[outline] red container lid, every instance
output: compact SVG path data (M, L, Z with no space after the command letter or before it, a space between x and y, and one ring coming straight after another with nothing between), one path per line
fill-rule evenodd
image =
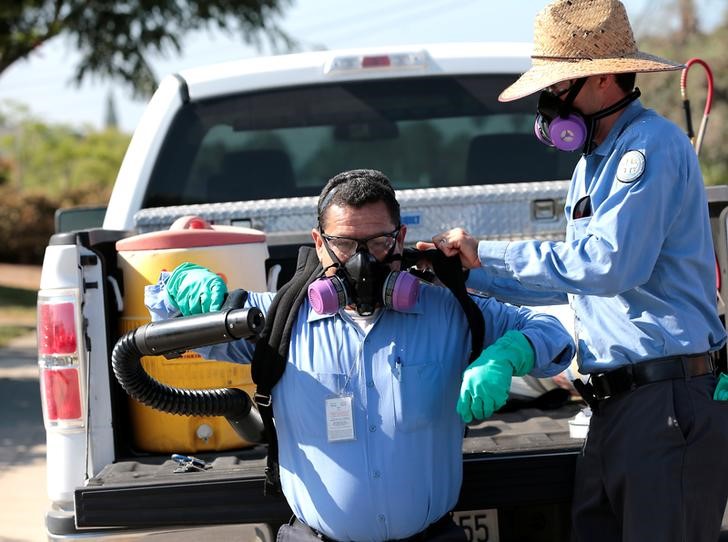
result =
M118 240L116 246L117 251L157 250L233 245L265 242L266 236L262 231L249 228L211 225L201 217L193 216L185 216L176 220L168 230L147 233Z

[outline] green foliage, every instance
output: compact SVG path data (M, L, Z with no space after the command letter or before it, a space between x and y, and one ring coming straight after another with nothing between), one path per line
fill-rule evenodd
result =
M728 184L728 57L724 54L728 48L728 20L708 33L694 32L677 39L679 32L644 37L638 40L641 50L683 63L694 57L700 58L709 64L714 76L714 92L713 101L700 152L700 160L706 184ZM643 92L642 102L674 121L687 132L687 124L680 87L681 71L658 74L642 74L638 76L637 84ZM707 80L704 69L695 63L688 71L687 84L687 97L690 103L693 130L696 134L700 127L707 95Z
M37 299L37 291L28 289L4 286L0 286L0 307L4 308L9 306L16 307L35 308Z
M37 47L55 36L66 35L81 54L81 60L76 68L75 79L79 83L90 74L122 82L131 87L138 96L150 96L157 85L156 77L148 61L148 54L164 55L181 52L181 38L192 30L222 30L231 35L240 35L245 42L261 46L261 37L267 37L272 47L291 47L292 41L274 22L288 0L131 0L121 2L89 2L85 0L14 0L2 3L0 10L0 74L15 61L26 57Z
M48 197L40 194L19 192L11 188L5 187L0 190L0 215L3 219L0 223L0 261L29 264L40 262L51 232L54 227L54 219L55 205Z
M108 200L110 188L97 185L79 186L62 194L52 196L37 190L17 190L12 187L0 187L0 247L0 262L31 264L40 264L49 238L54 231L54 223L55 211L59 208L80 205L89 205L97 203L99 199Z
M35 329L36 319L36 312L37 290L7 286L0 286L0 347L6 346L12 339L29 334Z
M11 340L16 338L21 337L29 333L33 330L34 326L0 326L0 347L7 347Z
M93 186L98 188L89 194L89 204L104 204L115 179L130 137L114 128L98 131L91 128L75 129L65 125L46 124L35 118L23 107L16 104L4 104L0 109L0 184L18 189L41 189L51 196L61 197L66 191Z

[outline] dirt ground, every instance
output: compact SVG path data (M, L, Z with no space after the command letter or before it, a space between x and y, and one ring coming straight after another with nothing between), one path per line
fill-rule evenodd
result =
M22 288L31 290L35 290L39 289L41 270L41 266L0 263L0 285L8 287Z

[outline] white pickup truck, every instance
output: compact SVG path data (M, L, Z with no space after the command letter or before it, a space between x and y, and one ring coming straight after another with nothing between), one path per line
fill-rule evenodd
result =
M284 499L262 496L265 447L205 446L217 429L209 424L198 424L190 442L154 438L169 428L148 414L140 417L112 374L110 352L121 334L124 314L142 295L123 265L117 242L165 230L180 217L196 215L221 228L247 228L264 232L268 257L236 265L261 266L267 288L274 289L291 275L298 245L310 242L309 230L315 225L316 194L328 178L343 170L362 167L380 169L393 180L412 244L450 227L462 226L482 238L562 238L564 230L563 199L577 155L558 152L540 144L532 134L536 98L501 104L496 95L530 65L529 44L475 43L320 52L243 60L186 71L165 78L151 100L133 136L122 165L101 228L74 229L53 234L45 254L39 296L39 360L44 417L47 433L48 509L46 523L49 539L178 540L274 540L277 527L291 516ZM494 542L567 540L573 467L582 440L570 438L567 423L583 406L572 400L550 411L532 407L502 413L470 429L463 445L464 481L456 515L474 540ZM725 240L726 186L708 191L717 239ZM726 274L726 243L716 243L722 277ZM200 462L170 459L176 453L198 458Z

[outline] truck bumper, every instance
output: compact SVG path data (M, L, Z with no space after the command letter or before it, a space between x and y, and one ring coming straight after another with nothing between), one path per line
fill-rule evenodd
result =
M140 529L117 529L113 528L103 529L76 529L72 515L58 513L50 510L46 515L46 528L49 541L81 540L86 541L131 542L143 539L148 539L157 542L222 542L229 541L252 542L275 542L277 528L265 523L160 527Z

